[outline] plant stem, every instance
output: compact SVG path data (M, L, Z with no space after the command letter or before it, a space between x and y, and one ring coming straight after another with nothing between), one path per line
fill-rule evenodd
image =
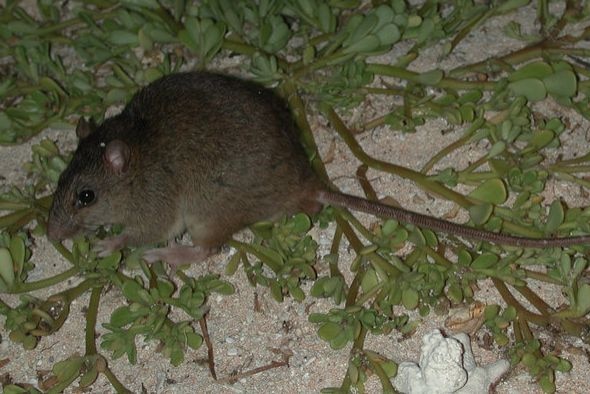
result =
M504 300L507 304L514 307L517 311L519 318L525 321L529 321L541 326L547 326L549 323L549 318L546 316L536 314L529 311L522 306L510 292L506 286L503 281L493 277L491 277L492 282Z
M438 162L444 157L448 155L455 150L458 149L467 143L477 128L481 126L480 122L477 122L477 127L476 129L476 123L475 121L470 128L465 132L463 136L445 147L436 154L424 165L420 171L421 173L426 174L432 169L434 165Z
M395 77L415 83L423 85L429 85L421 80L422 75L418 73L399 67L389 65L372 63L367 63L366 71L381 75ZM438 88L460 90L472 89L491 90L495 89L497 87L497 83L492 81L463 81L449 77L445 77L433 85Z
M109 381L115 390L118 394L132 394L132 391L128 390L118 379L112 372L108 367L102 372Z
M281 90L289 105L292 110L294 118L301 133L300 138L315 171L326 184L331 184L324 165L319 154L317 145L313 136L313 133L307 120L305 106L303 101L297 91L297 87L295 83L292 79L286 79L281 86Z
M55 32L58 31L64 30L73 26L84 23L83 19L79 17L74 17L74 18L57 23L44 27L37 29L34 34L39 37L46 37ZM118 9L121 5L116 5L108 11L102 13L96 14L89 14L92 19L96 22L102 20L110 18L117 15Z
M453 191L438 183L431 181L423 174L401 166L375 159L366 154L336 113L330 105L324 104L322 107L322 111L326 116L334 128L348 146L352 153L363 163L369 167L382 171L398 175L404 178L409 179L417 183L428 192L434 193L455 202L464 208L468 208L473 204L464 196L459 193Z
M381 366L381 362L385 359L379 354L369 350L364 350L363 352L370 364L372 369L376 374L381 382L384 393L394 393L395 391L390 379L385 372Z
M229 36L224 39L222 44L222 48L233 52L252 57L256 54L261 52L261 49L250 45L245 43L234 34L230 34ZM278 56L265 53L265 55L275 57L280 68L284 70L289 70L289 63L285 60Z
M270 258L255 247L251 244L241 242L234 239L231 239L226 243L230 246L243 251L252 255L256 257L266 264L272 271L276 273L280 271L281 267L273 262Z
M335 232L333 237L331 246L330 251L330 255L334 257L329 261L330 275L332 277L343 277L343 276L338 267L339 249L342 239L343 232L341 228L337 223Z
M362 305L367 302L377 294L388 282L385 280L383 280L376 285L367 292L361 295L356 301L356 305Z
M79 267L73 267L57 275L48 278L33 282L24 283L16 287L7 293L14 294L18 294L27 293L32 291L37 290L56 285L70 278L79 273Z
M548 275L544 273L539 272L525 269L522 270L526 273L526 277L531 279L561 286L563 284L560 280L553 278Z
M85 356L97 355L96 340L96 326L98 310L100 303L100 296L104 286L99 286L92 289L87 311L86 312L86 320L85 343Z

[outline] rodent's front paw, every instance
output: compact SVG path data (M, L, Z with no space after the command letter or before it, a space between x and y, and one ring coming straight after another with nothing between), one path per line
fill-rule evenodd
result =
M93 249L99 257L104 257L108 256L114 252L114 251L122 249L126 244L127 240L127 236L121 234L117 236L98 241L95 245Z

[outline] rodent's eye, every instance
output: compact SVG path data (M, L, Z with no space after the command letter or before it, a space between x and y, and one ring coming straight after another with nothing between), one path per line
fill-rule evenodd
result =
M76 203L78 207L85 207L91 204L95 199L95 193L91 190L84 190L80 192L79 192Z

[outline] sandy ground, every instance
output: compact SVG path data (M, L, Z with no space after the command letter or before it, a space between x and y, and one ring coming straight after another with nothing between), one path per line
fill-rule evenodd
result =
M292 354L288 367L280 367L244 378L233 384L213 381L206 366L206 348L188 352L184 364L174 368L157 351L155 343L138 342L138 365L130 365L125 358L108 362L125 386L134 392L163 393L253 393L257 392L274 393L318 392L321 388L339 385L347 369L348 350L334 351L316 336L316 327L307 321L308 313L330 310L332 303L308 297L302 304L289 299L279 304L274 301L266 289L250 287L242 271L227 279L237 287L233 296L215 296L210 299L209 330L215 351L217 374L222 378L281 360L280 352ZM6 331L1 330L0 359L9 358L10 362L0 370L0 374L9 373L14 381L36 384L38 371L49 370L54 363L74 353L84 353L84 311L89 298L86 294L73 304L71 316L59 333L42 340L35 351L25 352L8 340ZM454 130L443 121L431 121L414 134L405 134L383 127L358 136L359 141L369 154L418 170L438 150L461 136L462 129ZM443 68L478 60L519 47L523 44L505 37L500 30L508 18L497 18L483 26L442 63ZM358 163L322 117L312 117L310 121L323 157L334 148L334 158L327 166L330 176L343 191L361 194L353 175ZM452 204L433 198L408 181L370 171L368 176L381 195L392 195L403 207L441 217L453 210ZM574 364L572 372L557 375L558 392L581 393L590 391L588 348L578 338L553 337L547 333L540 333L541 338L563 349L563 355ZM418 359L422 334L443 326L446 317L432 314L424 319L414 335L407 339L395 332L385 336L368 338L366 348L376 350L398 362ZM48 130L28 144L12 147L0 147L0 173L6 178L2 184L22 184L27 181L21 164L30 159L30 146L45 137L57 140L61 146L72 148L76 145L73 130ZM567 111L548 101L536 109L551 114L560 114L572 127L563 135L563 146L559 151L565 158L586 153L590 124L572 111ZM36 266L30 280L36 280L65 270L68 266L44 239L37 239L33 259ZM540 392L523 368L518 367L508 373L496 387L498 393L531 393ZM550 181L546 195L547 201L562 197L570 206L588 205L583 190L557 181ZM190 267L188 273L195 276L209 272L222 274L233 251L228 249L204 262ZM107 331L100 324L107 322L111 312L124 302L119 290L111 289L102 298L97 329L99 336ZM388 105L371 96L362 106L344 117L350 122L372 118ZM473 338L474 355L479 363L486 364L504 356L501 351L485 350L481 345L486 330L481 330ZM458 152L439 165L463 168L483 151L484 145ZM311 232L320 245L319 256L328 253L333 227L323 230L315 229ZM487 303L502 303L489 283L483 282L476 297ZM533 289L555 306L563 300L557 289L539 285ZM436 47L415 66L421 70L431 69L437 62L438 53ZM92 392L101 393L111 392L112 388L103 377L92 386ZM341 251L341 268L345 273L353 256L344 244ZM216 63L214 68L233 71L239 58ZM366 392L380 392L380 386L376 378L371 377ZM527 21L534 11L529 10L518 13L518 20ZM15 306L17 297L2 295L2 299ZM396 57L393 52L378 59L385 62ZM260 303L260 311L254 311L255 299ZM250 233L244 232L236 236L247 239ZM376 219L359 215L367 223ZM464 212L456 220L465 219ZM72 279L68 287L80 279Z

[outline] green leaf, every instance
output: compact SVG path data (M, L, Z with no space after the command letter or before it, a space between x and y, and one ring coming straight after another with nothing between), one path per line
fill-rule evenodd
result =
M170 281L162 278L158 278L157 283L157 287L159 295L163 298L167 298L171 297L175 289L175 288L174 284Z
M395 231L398 228L399 224L396 220L390 219L388 219L383 223L381 231L382 231L383 236L388 237L392 235Z
M564 277L568 277L570 273L572 266L571 258L570 256L566 254L562 254L560 259L559 260L559 266L558 266L561 272Z
M114 44L118 45L122 45L139 46L139 39L138 34L131 32L123 30L114 30L107 35L107 39Z
M330 341L337 337L343 330L342 326L340 324L333 322L325 322L318 330L318 336L326 341Z
M395 15L393 10L389 5L383 4L374 9L374 13L378 18L378 22L375 28L375 30L381 29L385 26L389 25L393 20Z
M279 284L278 282L274 280L270 282L270 286L271 294L273 297L277 302L282 302L283 300L283 295L282 288Z
M362 290L366 293L367 292L374 288L379 282L376 271L374 269L370 268L368 269L367 269L362 278L361 285Z
M3 387L3 393L6 394L41 394L41 391L38 390L33 387L29 387L26 389L16 385L12 384L8 384Z
M489 203L483 203L481 204L473 205L469 207L469 214L471 219L475 225L481 225L487 222L493 212L493 205Z
M296 234L302 234L307 232L311 227L311 222L310 217L303 213L300 213L296 215L291 219L292 227L292 232Z
M132 322L139 316L135 313L131 313L129 306L124 306L118 308L112 312L110 319L111 324L117 327L123 327Z
M419 83L426 85L435 85L439 83L442 79L444 75L443 71L436 69L437 70L433 70L419 74L416 79Z
M528 78L520 80L511 82L508 86L514 95L518 96L522 96L526 97L529 101L533 102L542 100L546 97L547 93L545 85L541 80L534 78Z
M120 262L122 256L120 251L115 251L110 255L106 257L100 259L97 264L97 267L101 269L113 271L117 269Z
M489 253L484 253L476 258L471 265L471 268L475 270L480 270L490 268L497 264L497 263L499 259L497 255Z
M573 71L569 70L562 70L558 71L551 75L546 77L542 80L548 93L554 95L564 97L575 97L577 90L577 80L576 76Z
M177 42L175 36L168 31L162 28L158 25L153 23L149 23L145 25L139 30L138 35L138 42L141 42L142 36L145 41L146 35L154 41L160 43L170 43Z
M125 297L131 301L140 303L141 304L150 305L154 302L148 291L145 290L139 283L134 280L128 280L123 284L122 291Z
M538 79L542 79L549 76L553 74L554 72L553 68L548 64L544 62L539 61L535 62L529 63L525 65L509 75L508 80L512 82L531 78Z
M13 260L9 250L5 248L0 248L0 278L9 289L12 287L15 281L15 274Z
M454 304L458 304L462 302L463 300L463 294L461 286L460 286L456 283L452 283L449 287L447 291L447 296L452 303Z
M512 321L516 318L517 314L517 310L513 306L509 306L503 311L502 316L502 317L508 321Z
M145 30L145 28L141 28L138 32L138 38L139 44L141 48L147 51L151 51L153 48L153 41L150 36Z
M469 90L465 92L458 98L457 102L462 105L468 103L477 104L482 97L483 95L482 91L477 89L472 89L474 90Z
M487 156L488 158L492 158L502 153L506 150L506 143L503 141L497 141L490 149L488 152Z
M547 129L544 129L539 132L533 134L533 136L529 142L529 146L523 151L528 153L530 147L534 150L538 150L550 144L555 137L555 133L551 130Z
M569 361L565 359L560 358L559 361L555 367L556 371L563 372L567 372L571 371L572 367L572 363Z
M552 233L563 223L565 216L563 206L559 200L554 200L550 207L545 228L545 233L548 234Z
M476 110L474 105L470 103L469 103L462 105L459 109L463 123L464 122L473 122L475 118L475 112Z
M373 14L368 14L370 15L365 15L348 38L344 42L344 46L348 47L352 46L360 42L364 39L369 36L371 32L375 29L379 20L377 16ZM349 22L353 22L352 20Z
M261 47L268 52L275 53L284 48L291 36L291 31L287 25L280 16L275 15L269 18L265 18L260 29L260 39Z
M326 321L327 319L327 315L320 313L310 313L308 317L308 321L312 323L322 323Z
M79 375L81 369L83 365L83 358L78 356L79 357L72 356L72 357L54 364L52 371L54 375L58 378L60 382L66 382L72 380Z
M335 31L336 25L336 18L329 6L325 3L321 3L318 8L317 13L318 20L319 24L319 27L323 33L331 33Z
M541 376L539 381L539 385L543 391L543 392L548 393L555 393L556 389L555 383L552 378L552 377L546 374Z
M375 51L380 48L380 41L378 37L374 35L368 35L344 48L342 50L344 54L353 54L358 52L361 53L370 53Z
M359 370L357 366L352 361L349 361L348 366L347 372L349 377L352 384L355 385L358 383L359 375Z
M239 251L236 251L232 256L226 267L225 272L226 275L231 276L236 272L239 265L240 264L242 255Z
M202 344L203 340L202 336L196 333L192 332L188 332L186 333L185 333L187 344L189 347L195 350L199 349Z
M466 267L470 265L472 261L472 257L470 253L466 250L465 249L461 249L457 254L458 262L458 264L464 267Z
M496 304L486 306L484 312L484 318L486 321L490 321L493 319L495 319L498 315L500 311L500 306Z
M214 288L211 288L211 291L219 294L226 295L231 295L235 293L235 289L233 285L229 282L223 281L220 280Z
M376 32L376 37L377 36L382 46L388 46L393 44L401 38L401 34L398 27L394 24L388 24Z
M161 7L157 0L122 0L121 3L125 5L127 5L134 9L148 8L153 10L157 10Z
M118 88L114 88L109 90L105 98L105 104L109 105L117 103L121 103L125 101L127 98L129 93L127 90Z
M330 341L330 345L332 349L337 350L343 348L347 344L350 339L348 334L347 334L346 330L341 330L341 331L335 338Z
M93 383L95 382L98 376L98 371L95 364L90 369L85 372L80 378L79 382L79 386L83 388L88 387Z
M418 305L419 301L419 295L417 291L415 289L411 288L407 288L403 290L402 295L402 303L405 308L409 310L415 309Z
M504 182L499 178L494 178L485 181L472 191L468 196L483 202L486 202L497 205L501 204L505 202L507 198L507 191Z
M582 283L578 289L576 296L576 311L577 316L581 317L587 314L590 310L590 284Z
M386 361L380 363L380 365L383 370L388 377L391 378L395 377L397 373L398 369L398 365L394 362L390 360L386 360Z
M572 277L576 278L585 270L588 265L588 260L584 258L576 258L574 262L573 268L571 273Z
M526 5L530 3L530 0L504 0L506 1L499 2L497 7L494 10L496 14L506 13Z
M301 302L305 299L305 294L301 288L299 287L288 287L289 293L296 301Z

